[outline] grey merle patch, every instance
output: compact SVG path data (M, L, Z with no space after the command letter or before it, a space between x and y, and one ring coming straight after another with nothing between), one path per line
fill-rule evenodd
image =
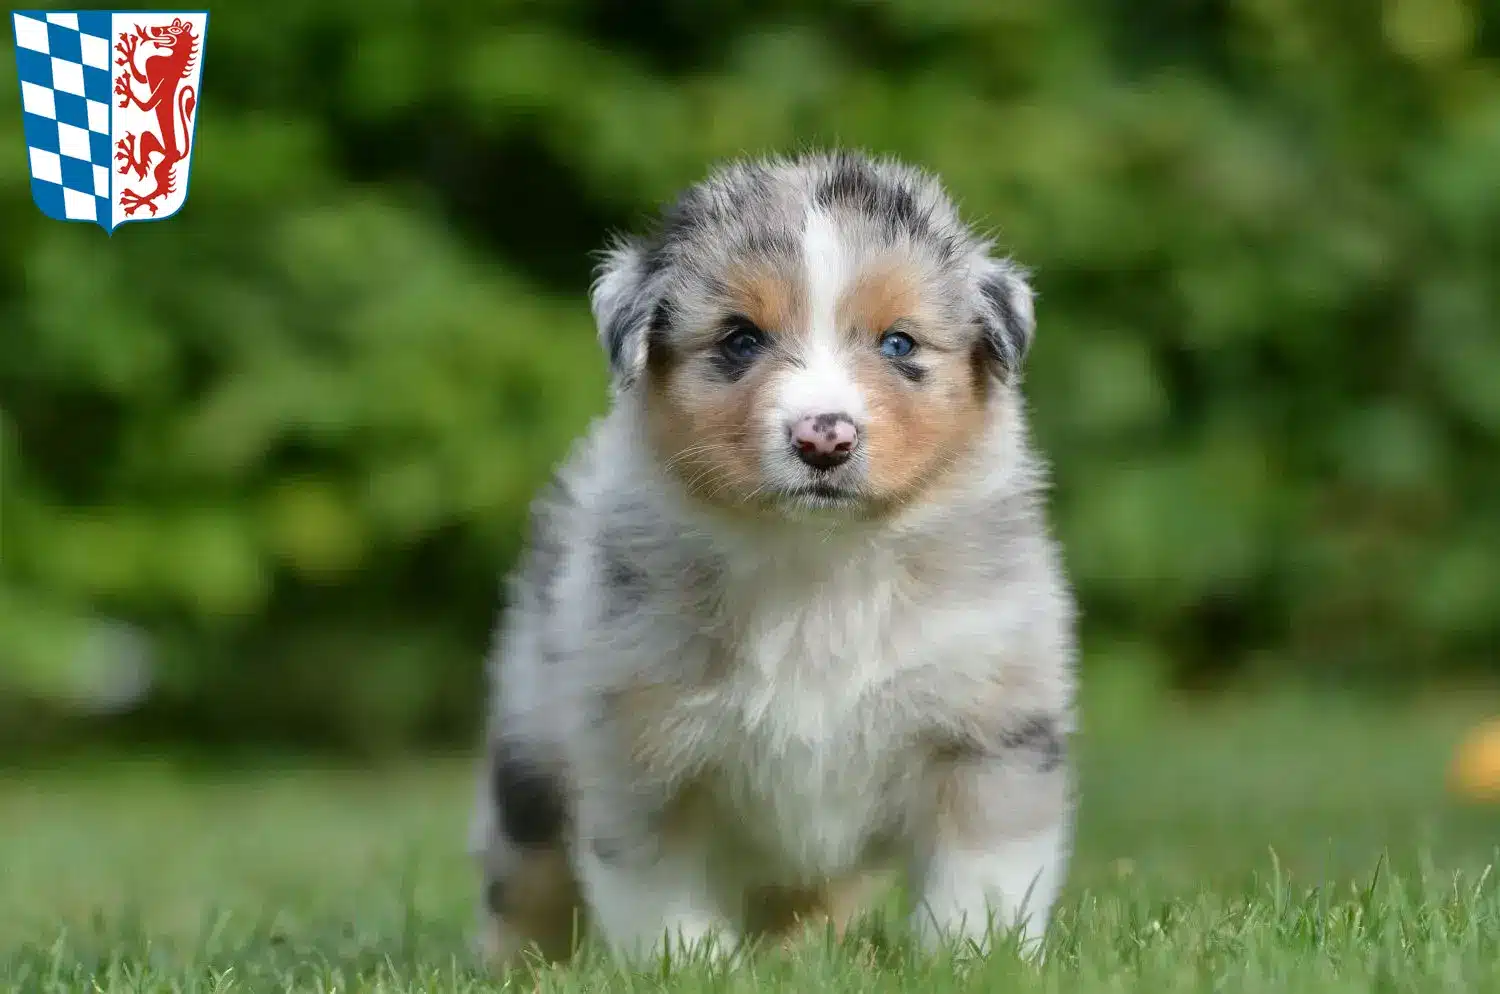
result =
M1066 743L1055 718L1049 715L1033 715L1017 729L1001 736L1000 745L1009 752L1020 752L1034 755L1040 772L1050 772L1060 767L1066 758Z
M491 879L486 885L485 890L486 905L493 914L500 915L505 913L507 907L506 903L507 891L503 881Z
M830 174L817 188L814 201L823 208L844 207L856 210L883 223L891 233L904 230L915 235L926 234L929 222L920 212L912 192L901 184L882 178L869 163L850 155L842 155L835 161Z
M610 617L622 617L638 609L647 597L649 579L644 571L633 561L623 540L618 535L605 538L601 552L602 562L602 578Z
M985 331L984 344L989 357L1009 376L1019 371L1029 351L1034 331L1033 327L1022 315L1015 298L1021 290L1018 275L1008 269L981 281L979 290L985 306L981 319Z
M552 589L561 570L564 552L555 518L559 509L575 502L563 479L554 475L532 504L527 537L527 548L524 569L528 580L543 605L550 604Z
M512 744L502 739L495 747L492 788L493 798L503 833L514 843L525 848L538 848L554 844L562 833L565 817L565 804L562 786L558 779L534 760L524 755Z

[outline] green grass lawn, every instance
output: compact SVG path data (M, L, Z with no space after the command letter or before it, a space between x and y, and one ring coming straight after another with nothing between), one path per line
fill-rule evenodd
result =
M1099 705L1080 744L1083 801L1073 877L1042 966L1024 964L1004 950L979 964L917 956L894 928L863 927L840 948L817 941L794 953L762 956L727 974L690 964L627 976L588 956L572 969L510 978L512 990L657 990L1173 992L1178 991L1500 991L1500 892L1484 872L1500 843L1500 808L1456 804L1446 793L1445 776L1454 746L1483 712L1484 701L1386 711L1334 701L1118 713ZM30 991L470 991L498 989L467 951L475 884L462 849L471 779L465 762L430 762L377 772L270 766L230 772L131 759L56 771L0 772L0 988Z

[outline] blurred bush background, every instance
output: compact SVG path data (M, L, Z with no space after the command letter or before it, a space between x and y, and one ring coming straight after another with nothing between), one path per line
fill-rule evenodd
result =
M1262 681L1323 681L1385 695L1494 673L1500 618L1500 0L888 0L636 0L421 4L396 0L268 0L212 8L189 201L170 222L101 229L46 220L31 202L14 73L0 76L0 749L39 749L115 736L384 752L468 743L479 713L480 663L531 492L606 399L585 296L595 249L723 158L838 143L899 155L941 173L969 213L1037 272L1040 333L1028 376L1038 436L1055 463L1057 527L1083 601L1088 674L1150 688L1207 691Z

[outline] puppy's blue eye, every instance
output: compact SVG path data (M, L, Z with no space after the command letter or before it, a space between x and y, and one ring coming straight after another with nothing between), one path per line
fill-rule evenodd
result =
M890 358L901 358L910 354L915 347L915 341L909 336L900 332L890 332L881 339L880 345L881 355Z
M738 325L721 343L721 349L727 357L739 362L749 362L765 347L765 339L761 330L747 323Z

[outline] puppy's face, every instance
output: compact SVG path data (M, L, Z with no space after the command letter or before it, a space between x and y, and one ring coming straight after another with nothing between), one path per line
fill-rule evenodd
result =
M1017 269L988 257L985 246L964 229L937 183L902 167L850 157L732 166L686 193L653 241L624 243L611 253L593 295L596 313L621 389L640 391L646 439L655 457L698 498L716 504L786 513L825 511L874 517L915 501L970 456L986 431L997 392L1010 389L1031 337L1031 296Z

